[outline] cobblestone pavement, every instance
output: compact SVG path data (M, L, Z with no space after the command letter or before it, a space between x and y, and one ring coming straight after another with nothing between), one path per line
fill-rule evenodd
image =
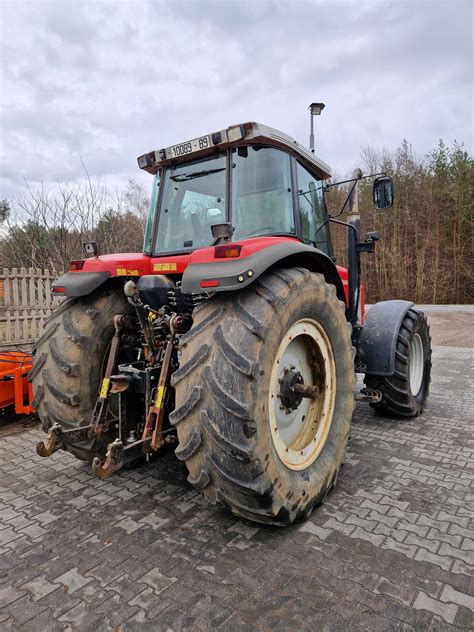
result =
M435 348L432 394L425 416L417 420L399 421L378 419L364 403L357 406L349 452L336 489L323 507L315 511L308 522L286 529L264 528L237 519L223 509L211 507L186 483L186 470L171 454L136 470L128 470L104 481L92 477L88 466L61 452L46 460L35 456L34 443L42 434L36 429L0 437L0 630L61 630L261 630L265 631L434 630L474 629L474 548L473 431L474 409L472 349Z

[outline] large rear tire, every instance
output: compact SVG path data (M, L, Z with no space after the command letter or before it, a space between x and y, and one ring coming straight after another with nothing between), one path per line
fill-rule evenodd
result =
M34 365L28 377L33 384L34 398L33 405L37 410L45 433L55 422L67 429L77 428L89 424L94 405L97 399L100 381L104 370L106 356L114 333L113 317L118 314L128 314L132 311L121 291L113 286L79 299L66 299L48 320L44 333L36 343L34 351ZM108 432L100 438L81 442L69 449L79 459L91 461L95 456L104 456L108 442L114 438Z
M427 402L431 377L431 340L427 320L424 314L412 308L407 313L401 325L397 339L395 353L395 372L393 376L386 377L367 375L364 380L367 387L379 390L383 394L380 402L371 404L375 411L383 415L403 417L418 417L423 411Z
M194 311L194 326L180 341L181 358L180 367L171 378L176 391L176 407L169 420L177 427L179 445L175 454L185 462L189 472L188 481L201 490L212 503L221 502L237 515L259 522L284 526L309 515L314 506L321 503L334 484L345 453L354 403L353 391L355 380L350 329L345 317L345 306L337 298L334 286L327 284L323 276L298 268L269 271L248 288L236 294L214 297ZM292 388L303 381L317 386L316 400L293 398Z

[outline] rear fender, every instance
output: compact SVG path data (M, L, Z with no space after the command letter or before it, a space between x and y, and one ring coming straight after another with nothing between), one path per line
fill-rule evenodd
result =
M365 320L359 339L358 352L358 359L366 366L365 373L369 375L390 376L395 373L395 355L398 335L403 321L408 311L415 303L403 300L390 300L377 303L369 308L366 313Z
M96 271L92 272L69 272L63 275L54 281L52 288L55 293L72 298L76 298L88 295L112 277L111 272L101 271ZM65 288L59 293L56 288Z
M151 257L140 253L118 253L111 255L102 255L82 260L81 270L66 273L54 281L52 287L56 294L60 294L72 298L77 298L88 295L104 284L112 279L122 279L117 283L121 283L129 277L138 277L151 273ZM58 291L58 287L63 289Z
M273 266L287 267L301 266L311 271L322 273L328 283L332 283L336 288L338 298L346 304L346 298L341 278L333 261L323 252L300 242L294 241L287 241L266 247L244 258L231 260L190 264L183 273L181 289L182 293L202 293L203 291L226 292L239 290L248 286L261 276L264 272ZM201 281L213 281L219 283L206 289L201 286Z

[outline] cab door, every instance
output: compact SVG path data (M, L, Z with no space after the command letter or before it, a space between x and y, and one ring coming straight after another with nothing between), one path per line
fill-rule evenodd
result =
M313 175L296 160L297 196L297 203L300 220L301 230L301 238L304 243L312 245L332 257L332 251L327 213L324 202L323 189L323 182L319 180Z

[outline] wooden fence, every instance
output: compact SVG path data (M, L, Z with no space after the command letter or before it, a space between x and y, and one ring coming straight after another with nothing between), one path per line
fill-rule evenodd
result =
M63 271L16 268L11 269L3 268L0 272L0 348L31 347L32 343L40 336L46 319L53 311L61 301L63 297L54 295L51 290L52 283Z

